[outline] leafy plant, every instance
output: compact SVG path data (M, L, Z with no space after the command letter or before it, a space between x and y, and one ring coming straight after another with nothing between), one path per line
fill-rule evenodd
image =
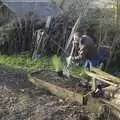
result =
M70 71L71 75L85 78L86 78L87 80L88 76L86 73L84 68L79 66L78 67L74 66L70 68Z
M62 70L62 63L61 58L56 55L55 54L52 58L52 63L56 72L58 72L61 68Z

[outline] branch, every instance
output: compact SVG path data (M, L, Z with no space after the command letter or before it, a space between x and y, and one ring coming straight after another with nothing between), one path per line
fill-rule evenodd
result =
M67 44L65 48L66 53L71 43L73 34L78 28L81 21L81 17L82 19L85 15L86 16L87 13L89 9L88 5L89 7L89 0L87 0L87 6L83 8L88 8L83 11L83 14L84 15L80 14L77 20L74 25L74 27L73 27L69 38Z

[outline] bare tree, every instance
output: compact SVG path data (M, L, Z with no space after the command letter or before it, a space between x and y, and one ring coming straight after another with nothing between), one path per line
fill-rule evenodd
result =
M67 52L68 49L72 40L73 33L76 31L80 24L81 20L82 17L86 16L87 12L88 12L89 8L90 1L88 0L84 1L80 0L81 1L77 0L78 4L79 2L80 8L82 6L79 16L75 23L73 28L72 29L70 36L66 45L65 51Z
M120 37L119 32L119 28L120 30L119 26L120 28L119 23L120 19L118 18L120 18L119 13L120 12L119 9L120 5L120 1L118 0L116 0L115 3L116 3L115 6L116 10L115 8L115 25L116 33L114 38L112 44L111 48L112 50L110 57L107 62L106 69L107 69L111 62L114 55L116 51L115 51L117 46L119 42L118 42Z

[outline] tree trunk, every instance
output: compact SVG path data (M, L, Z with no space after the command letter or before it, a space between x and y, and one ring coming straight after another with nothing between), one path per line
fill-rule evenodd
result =
M60 3L60 7L63 11L63 7L66 0L62 0L61 5Z
M106 69L107 70L112 60L113 54L114 56L115 49L117 45L118 42L117 42L119 39L119 7L120 3L119 5L119 0L117 0L116 3L116 7L117 7L115 11L116 17L115 15L116 18L115 19L116 23L115 24L116 34L113 41L112 45L112 49L110 57L107 62Z

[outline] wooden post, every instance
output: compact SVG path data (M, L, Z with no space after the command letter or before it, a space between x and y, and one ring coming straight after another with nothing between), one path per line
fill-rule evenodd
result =
M92 79L92 91L95 91L96 89L96 78L94 76Z

